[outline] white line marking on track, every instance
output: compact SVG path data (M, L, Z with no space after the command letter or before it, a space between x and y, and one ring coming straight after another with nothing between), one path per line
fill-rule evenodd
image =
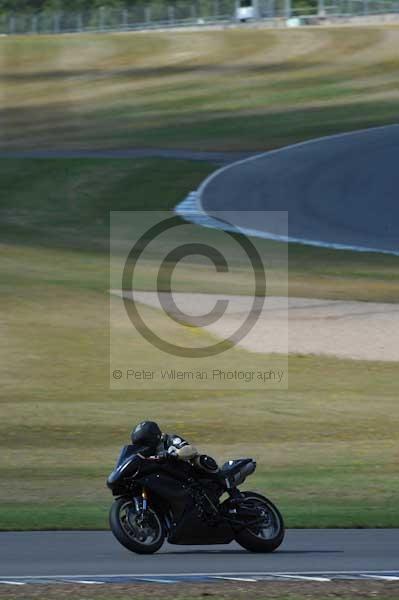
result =
M212 576L211 575L212 579L225 580L239 581L246 582L256 582L259 580L252 578L239 577L227 576Z
M364 575L368 578L371 578L380 580L391 581L399 581L399 576L378 575Z
M316 576L311 576L284 574L272 574L276 577L287 578L298 580L318 581L319 582L329 582L332 580L326 577Z
M1 580L0 583L4 584L13 585L27 585L23 582L7 580Z
M222 173L239 165L261 159L267 156L279 154L291 149L311 145L320 142L354 136L374 131L388 128L399 127L398 123L379 126L335 134L328 136L324 136L286 146L273 150L256 154L252 156L228 164L217 170L205 179L195 193L196 195L197 212L204 215L212 222L212 217L210 217L203 207L201 197L207 185L216 177ZM399 256L399 251L365 247L361 246L322 241L310 239L276 235L266 231L250 230L245 228L235 227L237 231L249 236L256 236L261 238L290 243L297 243L324 248L362 252L380 253ZM183 215L183 211L179 209L185 200L174 209L177 214ZM220 225L218 229L223 229Z
M85 580L77 579L79 580L75 580L74 578L73 583L86 584L90 584L88 585L94 584L94 585L98 584L101 585L105 582L101 581ZM70 582L70 580L66 580L69 582Z
M48 580L55 579L85 579L89 580L93 577L110 578L128 577L143 578L148 578L161 577L165 578L172 577L190 577L207 576L211 577L218 576L240 576L245 577L268 576L282 575L321 576L345 575L382 576L399 576L399 569L384 569L371 571L361 570L333 570L311 571L298 571L276 572L264 571L222 572L190 572L160 573L122 573L104 574L98 573L70 575L63 574L53 575L33 575L3 576L8 580L17 581L23 579L27 579L31 580L38 579L44 579ZM6 581L1 577L0 582ZM394 572L396 575L389 575Z
M136 580L139 579L142 581L152 582L159 583L176 583L176 581L171 579L163 579L156 577L136 577Z

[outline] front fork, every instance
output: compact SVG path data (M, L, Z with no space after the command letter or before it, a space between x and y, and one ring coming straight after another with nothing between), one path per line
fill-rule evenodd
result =
M142 488L141 496L137 496L133 498L135 505L136 514L138 515L138 519L139 523L143 523L145 518L145 514L147 511L149 503L148 500L148 494L146 489ZM172 527L173 518L172 514L164 514L163 516L164 520L164 524L167 532L171 532L170 531Z
M143 487L141 496L142 498L142 510L143 514L145 513L148 507L148 497L147 492L145 488L144 489Z
M135 512L141 522L143 521L148 507L148 498L147 491L143 488L140 496L134 496L133 500L135 507Z

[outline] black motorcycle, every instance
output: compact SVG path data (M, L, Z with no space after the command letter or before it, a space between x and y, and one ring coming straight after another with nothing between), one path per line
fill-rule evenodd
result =
M109 519L111 530L119 542L131 551L141 554L150 554L159 550L166 539L170 544L226 544L235 540L244 548L253 552L272 552L282 543L284 536L284 526L282 517L276 506L264 496L250 491L241 492L238 487L256 468L256 462L250 458L231 460L224 464L218 474L208 474L189 462L179 460L172 456L150 457L145 448L129 445L123 448L114 469L108 478L107 485L116 498L111 506Z

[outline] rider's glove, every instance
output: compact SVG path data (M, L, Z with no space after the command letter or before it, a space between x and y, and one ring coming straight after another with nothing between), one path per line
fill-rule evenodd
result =
M158 453L156 458L159 460L166 460L168 457L168 452L166 451L162 451Z

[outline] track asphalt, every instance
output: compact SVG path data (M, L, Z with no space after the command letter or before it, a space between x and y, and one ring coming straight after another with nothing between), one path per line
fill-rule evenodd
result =
M165 545L158 554L148 556L136 555L126 550L115 540L110 532L0 532L0 580L16 577L43 576L77 576L81 577L122 575L156 577L206 574L210 575L227 574L239 577L249 573L255 574L305 572L377 572L395 572L399 570L399 529L339 530L321 530L289 530L283 543L279 550L269 555L248 553L233 543L227 546L177 546Z
M199 190L197 196L199 204L208 215L223 219L234 226L263 233L267 237L281 238L324 246L377 251L399 254L399 171L397 158L399 154L399 125L388 126L318 139L248 158L220 169L206 180ZM288 211L288 233L283 219L261 211Z

